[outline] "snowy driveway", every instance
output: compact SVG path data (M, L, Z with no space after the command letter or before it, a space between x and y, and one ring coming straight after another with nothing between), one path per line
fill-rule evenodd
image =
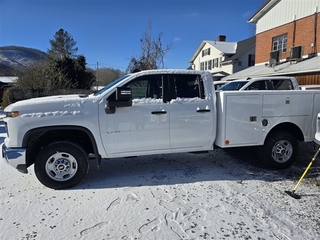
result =
M279 171L267 170L256 164L256 154L247 149L214 150L209 154L184 154L149 156L130 159L115 159L103 162L99 171L92 163L89 173L83 182L73 189L59 191L46 188L37 181L32 166L28 175L22 174L0 160L0 197L1 201L0 220L0 239L152 239L320 239L320 159L317 160L296 192L302 195L302 199L296 200L285 194L283 190L292 190L314 153L313 144L304 144L298 162L291 169ZM3 123L1 124L0 137L2 142L5 135Z

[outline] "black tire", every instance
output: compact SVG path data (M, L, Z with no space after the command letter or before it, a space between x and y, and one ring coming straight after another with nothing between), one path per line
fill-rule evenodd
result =
M270 167L278 169L284 169L290 167L295 161L298 155L299 148L299 144L296 138L291 134L287 132L283 131L276 131L271 134L266 140L264 145L260 147L258 151L260 159L266 164Z
M36 176L41 183L46 186L53 189L57 189L70 188L80 183L86 175L88 171L89 167L89 160L88 155L84 149L79 145L75 143L67 141L60 141L51 143L42 149L38 154L35 161L34 167Z

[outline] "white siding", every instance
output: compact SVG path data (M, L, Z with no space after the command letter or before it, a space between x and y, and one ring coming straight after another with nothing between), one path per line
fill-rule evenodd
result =
M220 66L221 59L222 61L224 60L223 53L219 50L211 45L212 44L205 43L203 47L199 52L198 57L197 55L193 62L194 70L201 70L201 63L203 62L205 67L205 62L207 62L207 68L208 66L208 61L212 60L212 68L210 69L203 69L212 72L210 73L215 73L223 71L227 73L232 74L233 72L233 66L231 65ZM207 49L210 48L210 55L205 55L207 56L202 57L202 50ZM218 67L213 67L213 61L214 59L218 59L219 63L218 62Z
M259 20L256 25L256 32L257 34L265 31L285 24L294 21L292 20L297 20L313 14L317 11L320 12L320 0L282 0L276 5Z
M233 67L233 73L240 71L249 67L248 64L249 58L249 54L254 55L255 53L255 47L253 47L250 49L244 54L240 57L239 58L238 60L241 61L241 66L238 65L238 63L235 63Z

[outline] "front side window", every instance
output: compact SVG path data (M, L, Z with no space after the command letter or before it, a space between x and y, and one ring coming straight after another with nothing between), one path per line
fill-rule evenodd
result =
M287 34L282 34L284 35L278 35L280 36L273 37L272 42L272 51L279 51L281 53L286 52L287 48Z
M93 95L96 96L97 96L105 92L115 85L122 81L124 79L130 76L128 75L126 75L110 83Z
M146 75L133 80L128 83L123 87L126 87L131 88L132 92L132 99L139 99L146 98L161 99L162 97L162 80L161 75Z
M220 88L219 89L219 90L224 91L235 91L240 89L246 84L247 84L248 81L236 81L232 82L233 81L229 82L229 83L225 85Z

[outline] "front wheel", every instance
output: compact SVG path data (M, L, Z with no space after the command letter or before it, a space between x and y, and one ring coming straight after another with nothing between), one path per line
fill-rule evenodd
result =
M53 189L58 189L69 188L74 186L81 182L87 173L89 168L89 160L88 156L83 148L79 145L75 143L67 141L60 141L58 142L51 143L41 150L36 158L34 167L36 176L41 183L46 186Z
M266 140L264 145L260 147L259 152L259 156L261 160L265 162L268 166L273 167L277 169L282 169L290 167L295 161L297 157L299 149L299 144L296 138L291 134L287 132L283 131L276 131L269 136Z

